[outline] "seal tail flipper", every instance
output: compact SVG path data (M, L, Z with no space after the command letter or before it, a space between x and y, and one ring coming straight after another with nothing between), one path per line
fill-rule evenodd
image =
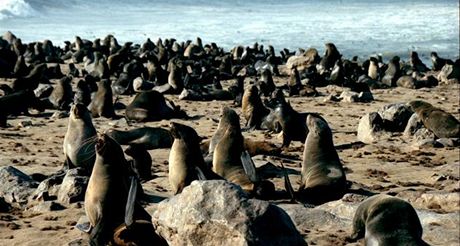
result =
M286 170L284 166L283 162L280 161L280 162L283 172L285 187L285 188L289 195L291 199L291 201L295 201L295 196L293 188Z
M125 223L127 227L130 227L133 223L133 217L135 208L136 198L138 187L138 182L134 176L131 176L130 179L131 182L128 195L125 211Z
M251 181L255 183L259 181L258 177L257 176L256 169L255 165L248 152L246 150L244 151L243 151L240 157L245 172L248 176Z

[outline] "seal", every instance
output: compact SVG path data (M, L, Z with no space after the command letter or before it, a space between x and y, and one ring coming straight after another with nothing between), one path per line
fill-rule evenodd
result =
M143 225L147 221L146 229L148 232L137 238L127 238L132 242L124 245L167 245L165 241L156 234L151 223L151 217L136 201L136 190L137 180L128 176L129 172L128 165L123 153L122 148L115 141L105 134L99 136L95 145L96 159L94 165L88 184L85 195L85 211L90 223L91 228L90 237L91 245L106 245L112 241L119 241L119 238L114 240L114 234L118 237L124 234L118 232L125 229L127 234L138 234L133 230L141 220Z
M151 169L152 165L152 159L150 155L144 147L140 145L130 145L124 152L133 159L130 161L131 167L140 181L147 181L151 179L152 179Z
M64 138L63 147L63 151L66 158L64 169L76 167L82 167L89 173L91 172L95 159L94 147L96 136L96 130L93 125L91 117L89 112L85 106L81 104L76 104L71 107L67 131Z
M333 143L332 133L326 121L322 118L313 114L307 115L307 124L309 131L305 141L303 156L301 176L301 183L298 192L302 199L306 199L309 203L318 204L337 199L343 196L347 188L345 172Z
M371 197L362 202L357 209L353 219L353 232L351 236L352 241L365 237L365 245L411 245L424 246L429 245L422 240L423 229L417 214L411 204L401 199L387 195L382 194Z
M276 86L273 80L272 73L270 70L271 69L263 69L261 73L261 77L259 81L258 82L260 89L261 93L265 96L269 96L276 88Z
M71 102L72 104L73 98L73 94L71 82L73 77L65 76L58 81L51 94L48 98L52 105L57 109L64 110L68 110L70 105Z
M47 65L44 63L34 66L27 76L18 78L12 82L12 89L15 91L25 90L28 89L33 90L37 88L44 75L44 74L47 69Z
M205 163L200 150L200 144L201 139L193 128L179 123L171 122L170 125L170 130L174 140L169 156L169 180L173 189L174 194L178 194L194 180L198 180L223 179L223 178L214 173Z
M121 145L128 145L133 146L137 145L148 150L156 149L161 148L170 148L173 142L173 138L169 130L163 128L149 127L141 127L125 131L113 129L108 129L105 133L116 141Z
M37 98L32 90L21 90L23 91L9 93L11 88L5 85L4 91L6 95L0 97L0 127L7 127L7 117L10 115L18 115L22 113L28 116L28 108L35 108L38 110L43 111L44 109L40 100Z
M218 129L214 135L220 135L210 141L212 146L213 140L217 142L213 151L212 170L216 173L230 182L237 184L246 192L250 195L260 198L265 199L273 195L275 189L273 183L265 180L259 180L256 173L256 169L248 153L244 149L244 139L241 133L239 122L239 118L235 111L225 106L222 111L223 113Z
M317 67L318 72L321 74L332 69L337 60L341 58L341 55L334 44L332 43L326 43L325 46L325 53Z
M289 103L283 100L277 103L274 109L271 114L273 115L268 116L266 122L264 122L264 125L270 126L271 130L277 132L281 127L282 131L282 147L286 148L290 145L291 141L297 141L304 142L306 137L308 133L308 129L305 120L305 116L295 111Z
M444 66L444 65L448 64L453 65L453 63L451 60L442 58L438 56L439 55L435 52L431 52L431 55L430 55L432 63L432 70L435 71L440 71Z
M421 120L425 127L430 130L439 138L458 138L460 135L460 122L452 115L448 113L441 109L435 107L428 103L424 101L419 100L415 100L408 103L412 109L418 116Z
M113 95L110 80L104 79L97 83L98 88L89 106L88 106L91 112L93 117L99 117L114 118L116 117L113 105Z
M368 75L371 79L375 80L378 79L380 73L379 68L379 66L377 58L373 57L370 57L369 61L370 61L368 69Z
M252 130L257 129L261 129L261 124L264 119L271 111L265 107L262 102L259 96L259 91L255 85L251 85L244 90L242 101L242 114L244 118L245 118L247 122L246 127Z
M138 93L132 101L127 107L125 112L128 119L139 122L152 121L158 121L163 119L180 118L186 118L187 116L185 112L181 110L179 106L175 106L173 102L166 99L160 92L152 90Z

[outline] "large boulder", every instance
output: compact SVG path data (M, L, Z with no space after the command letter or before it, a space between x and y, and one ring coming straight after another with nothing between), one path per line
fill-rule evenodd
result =
M455 65L447 64L443 66L443 67L438 75L437 79L438 79L440 83L447 84L454 84L459 83L460 77L460 67Z
M368 143L369 144L378 141L385 133L383 127L383 121L381 117L378 113L374 112L365 115L361 118L358 125L357 134L357 139L362 142L364 143Z
M253 199L249 199L240 187L226 181L194 181L178 195L161 202L153 214L152 219L158 233L167 240L170 245L306 245L306 243L285 211L269 202Z
M320 58L317 50L313 48L309 48L309 49L299 56L292 56L288 59L286 63L286 67L290 70L295 67L296 67L299 72L301 72L308 69L309 67L314 66L319 62Z
M4 197L5 201L11 204L17 204L21 206L25 205L27 202L29 197L35 190L38 187L39 183L34 180L29 176L25 174L19 170L11 166L0 167L0 197Z
M413 113L410 107L404 103L396 103L392 104L386 105L378 111L378 112L383 120L384 128L385 130L393 132L403 132L409 120Z

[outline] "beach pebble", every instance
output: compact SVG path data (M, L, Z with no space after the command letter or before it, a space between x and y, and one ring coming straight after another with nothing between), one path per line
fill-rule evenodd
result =
M194 181L179 194L159 203L157 208L151 217L158 233L166 239L170 245L299 245L307 245L287 214L277 206L265 201L254 199L249 199L239 186L220 180L218 181Z

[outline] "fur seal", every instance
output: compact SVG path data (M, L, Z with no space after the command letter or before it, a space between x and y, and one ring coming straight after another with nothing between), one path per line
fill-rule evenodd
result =
M412 109L418 116L421 120L425 127L430 130L439 138L456 138L460 137L460 122L452 115L448 113L441 109L435 107L424 101L417 100L409 102L409 105Z
M170 148L173 142L173 138L170 133L167 129L152 127L141 127L125 131L113 129L108 129L105 133L116 141L121 145L128 145L133 146L138 145L148 150L156 149L161 148Z
M141 92L137 94L130 104L127 107L125 112L127 119L140 122L144 121L158 121L164 119L179 118L183 118L187 117L186 113L179 108L181 107L175 106L173 102L166 99L160 92L152 90L152 91Z
M44 109L40 100L37 98L32 90L23 90L18 92L14 92L0 97L0 127L7 127L7 117L10 115L18 115L22 113L28 115L28 108L35 108L41 111L45 110ZM5 86L4 90L8 91L9 87Z
M261 124L264 119L271 111L265 107L260 99L257 87L254 84L245 89L242 100L242 114L244 118L245 118L247 122L246 127L253 130L256 129L261 129Z
M379 68L379 66L377 58L373 57L370 57L369 61L370 61L368 69L368 75L371 79L376 80L378 79L380 73Z
M431 55L430 55L432 63L432 70L435 71L440 71L443 67L443 66L447 64L451 64L452 66L453 62L450 60L439 57L437 53L435 52L431 52Z
M73 94L71 82L73 77L65 76L58 81L51 94L48 98L52 105L56 108L62 110L68 110L70 104L72 103L73 99Z
M274 107L274 109L271 113L267 118L263 125L269 126L274 129L268 128L276 133L281 127L283 140L282 147L288 147L291 141L297 141L304 142L307 136L308 132L308 128L305 122L305 116L299 113L293 109L290 103L286 102L283 97L283 100L279 100Z
M370 197L362 202L357 209L353 219L353 232L351 238L353 240L357 240L364 237L365 245L406 245L427 246L428 244L422 240L423 229L415 209L407 202L401 199L387 195L381 194Z
M273 195L275 189L273 183L265 180L259 180L257 176L255 167L248 153L244 151L244 139L241 133L239 118L235 111L229 108L225 107L221 110L223 111L221 121L224 124L219 124L218 130L215 132L220 136L211 140L211 144L213 144L213 140L216 141L213 153L212 170L216 173L230 182L237 184L245 191L249 194L260 198L265 199ZM223 121L222 118L227 118Z
M271 69L263 69L263 71L261 73L261 77L258 83L260 88L260 92L265 96L269 96L276 88L276 86L273 80L272 73L270 70Z
M333 67L337 60L341 58L341 55L334 44L332 43L326 43L325 46L325 53L317 67L318 73L322 74L327 71L328 71Z
M332 132L324 118L311 114L307 116L307 123L309 131L305 141L303 156L301 176L301 183L298 192L301 196L311 203L316 204L338 199L343 195L347 188L345 173L336 150L333 144Z
M125 153L133 159L129 162L131 163L131 167L136 174L136 175L140 180L141 181L146 181L151 179L152 177L151 171L152 163L152 159L150 155L144 147L140 145L130 145L125 151Z
M184 187L188 186L193 180L196 180L222 179L222 178L210 170L210 169L205 163L201 152L199 143L201 139L193 128L179 123L171 122L170 124L171 130L170 130L174 140L169 156L169 180L172 186L174 194L181 193Z
M116 117L113 105L113 95L110 80L104 79L98 82L98 88L89 106L88 106L91 112L93 117L101 117L112 118Z
M413 51L410 54L410 64L413 70L417 72L421 72L423 73L428 71L429 70L427 66L423 63L419 57L417 52Z
M66 159L64 168L83 167L90 173L94 164L95 156L94 149L96 134L96 130L93 125L90 114L86 107L81 104L76 104L71 107L67 131L64 138L63 147L63 151Z
M14 91L18 91L28 89L33 90L37 88L44 75L44 74L47 69L47 65L44 63L37 65L31 70L27 76L18 78L12 83L12 88Z
M85 211L90 223L91 228L90 237L91 245L105 245L114 240L114 235L121 236L119 232L120 226L132 234L136 234L133 230L136 226L136 221L142 221L147 223L148 232L137 238L131 238L131 243L125 245L167 245L165 241L156 234L151 223L151 216L137 203L135 198L137 181L135 179L128 176L130 171L122 149L115 140L104 134L99 136L95 145L96 159L88 184L85 196Z

